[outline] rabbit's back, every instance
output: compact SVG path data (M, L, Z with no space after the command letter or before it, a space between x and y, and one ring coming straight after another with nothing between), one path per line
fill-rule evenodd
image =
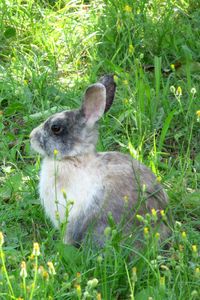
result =
M110 198L120 198L125 200L123 201L130 201L130 205L136 204L141 196L145 202L145 206L150 208L161 209L166 206L167 202L167 197L165 192L155 176L150 169L140 162L134 159L129 155L124 154L117 152L108 152L100 154L102 163L105 167L104 174L104 179L106 183L107 187L107 191L110 195Z

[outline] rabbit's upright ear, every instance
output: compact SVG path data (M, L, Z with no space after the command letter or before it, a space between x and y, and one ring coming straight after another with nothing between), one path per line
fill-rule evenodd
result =
M105 86L106 90L106 103L105 112L107 112L110 108L113 102L115 95L116 87L116 83L114 81L114 76L112 75L104 75L104 76L100 78L99 82L103 84Z
M86 119L87 124L91 126L95 124L101 117L104 113L106 105L106 89L104 85L100 83L96 83L88 87L85 93L84 98L82 109L84 116Z

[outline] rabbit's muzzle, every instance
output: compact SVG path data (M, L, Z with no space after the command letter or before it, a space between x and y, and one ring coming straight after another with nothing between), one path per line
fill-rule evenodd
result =
M32 131L30 135L30 138L31 146L34 150L42 155L45 155L44 146L42 131L43 125L42 123L41 125L34 129Z

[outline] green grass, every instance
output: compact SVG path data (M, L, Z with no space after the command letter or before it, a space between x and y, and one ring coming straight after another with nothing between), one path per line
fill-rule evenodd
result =
M84 299L129 299L184 300L200 298L200 261L199 257L200 241L200 142L200 118L195 114L200 108L199 100L200 90L200 58L199 54L200 42L200 4L196 1L183 0L151 1L143 0L65 1L1 0L0 5L0 203L0 229L3 233L5 241L0 250L0 299ZM79 250L62 244L59 233L54 229L41 208L37 189L40 160L30 149L29 136L32 129L54 111L60 111L64 108L79 107L84 88L106 73L115 73L118 88L116 98L112 108L101 122L98 149L102 151L115 150L128 153L139 159L152 168L167 190L174 219L172 232L167 250L154 238L146 238L143 252L135 253L136 249L129 243L124 243L116 233L115 225L111 225L111 232L103 249L95 250L87 243ZM34 258L30 255L33 250L33 242L39 242L41 255ZM26 261L28 275L24 280L20 274L22 261ZM52 260L57 275L50 274L47 263ZM35 264L44 268L34 269ZM141 231L145 225L141 221ZM197 93L190 92L193 87Z

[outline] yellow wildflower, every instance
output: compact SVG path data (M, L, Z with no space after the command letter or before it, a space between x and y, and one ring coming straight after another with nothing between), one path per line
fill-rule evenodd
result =
M183 252L184 248L185 247L181 244L179 244L179 251L182 252Z
M117 83L119 79L117 75L115 75L113 76L114 82L116 82Z
M45 270L43 266L41 264L38 268L38 274L42 275Z
M54 153L53 151L55 157L56 156L57 156L59 152L57 149L54 149Z
M130 13L132 12L132 7L128 5L125 5L124 10L125 12Z
M28 277L27 276L26 263L27 262L23 261L21 263L21 267L20 276L24 278Z
M56 273L53 263L51 261L47 262L47 263L49 270L49 274L54 275L56 275Z
M173 64L170 65L172 71L175 71L175 65Z
M198 267L196 267L195 270L195 276L199 277L200 275L200 268Z
M167 219L166 215L164 210L161 210L160 213L161 216L164 221L168 220Z
M124 202L127 203L129 199L129 198L126 194L123 198Z
M152 215L153 216L157 216L157 213L155 209L153 208L151 209Z
M149 236L149 231L148 227L144 227L144 235L147 239Z
M128 85L128 80L123 80L124 85Z
M129 54L132 55L133 54L135 50L133 45L131 43L129 46Z
M34 256L33 252L29 257L30 260L33 260L35 256Z
M162 181L162 177L161 176L157 176L157 181L160 182Z
M96 297L96 300L101 300L102 298L100 293L98 293Z
M197 245L192 245L192 254L195 259L198 258L198 250Z
M187 237L187 235L185 231L184 230L181 234L182 238L185 240Z
M197 245L192 245L192 251L195 253L197 253Z
M126 106L129 102L129 101L126 97L123 101Z
M153 221L156 222L158 218L157 217L157 213L155 209L153 208L151 209L152 217Z
M39 256L40 254L40 248L38 243L36 241L33 245L33 250L32 254L35 256Z
M155 239L156 237L157 241L160 237L160 233L157 232L155 235Z
M161 210L160 213L162 217L165 217L165 211L163 210Z
M43 278L48 281L49 279L49 274L45 269L44 272L42 274Z
M165 278L166 277L162 276L160 278L160 286L164 288L165 286Z
M76 285L76 289L77 295L80 299L82 292L81 287L78 283L78 285Z
M176 95L178 96L182 96L182 89L179 85L176 91Z
M197 117L200 117L200 110L197 110L196 113Z

